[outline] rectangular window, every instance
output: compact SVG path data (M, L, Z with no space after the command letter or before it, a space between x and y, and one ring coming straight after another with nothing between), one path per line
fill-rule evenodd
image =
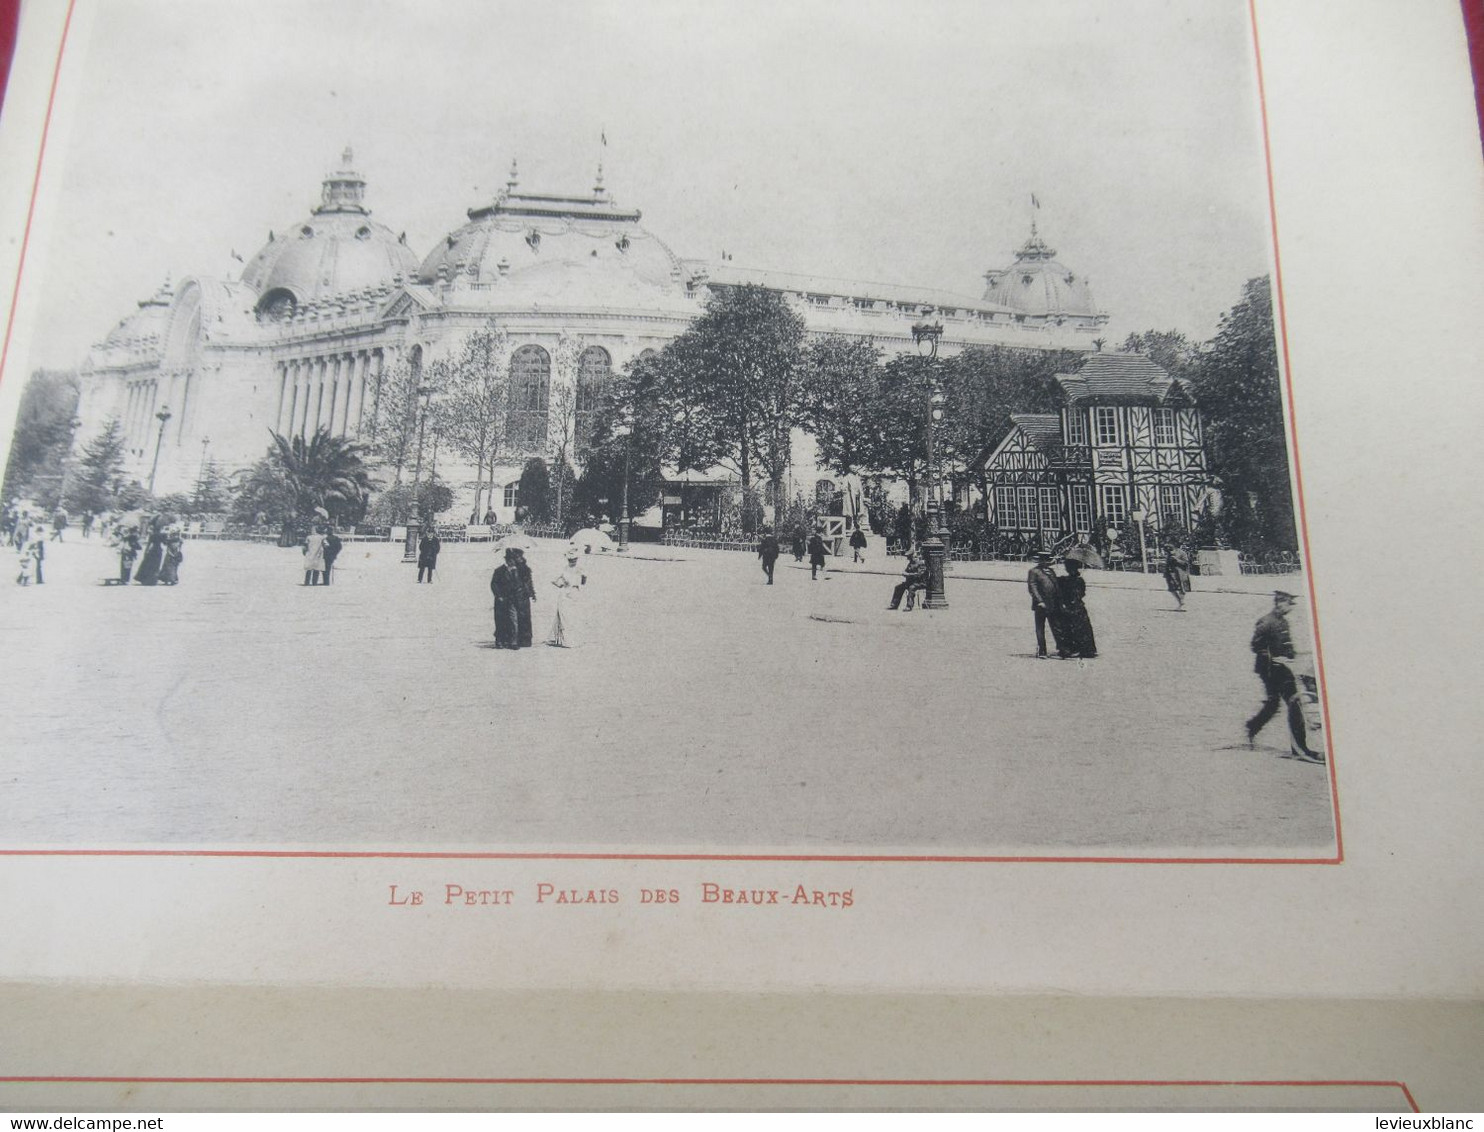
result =
M1092 528L1092 517L1091 488L1086 485L1072 485L1072 501L1073 523L1076 532L1090 532Z
M1096 441L1098 445L1116 445L1120 443L1120 434L1117 408L1101 406L1095 409Z
M1037 528L1037 493L1034 487L1025 486L1017 488L1017 504L1020 522L1020 528L1024 530L1031 530Z
M1001 529L1014 529L1018 527L1014 488L1001 485L995 488L996 516L996 524Z
M1160 486L1159 491L1159 501L1162 525L1165 529L1185 526L1185 519L1182 489L1178 486Z
M1154 436L1155 444L1161 446L1172 446L1176 443L1175 414L1171 409L1158 408L1154 410Z
M512 508L516 506L518 502L518 492L519 486L518 481L506 485L503 490L503 505L507 508Z
M1059 499L1057 489L1049 487L1039 488L1040 516L1040 528L1045 531L1055 531L1061 528Z
M1100 505L1102 519L1108 526L1117 527L1125 523L1128 518L1126 487L1122 485L1106 485L1099 485Z
M1087 421L1084 409L1067 409L1067 444L1072 445L1087 445Z

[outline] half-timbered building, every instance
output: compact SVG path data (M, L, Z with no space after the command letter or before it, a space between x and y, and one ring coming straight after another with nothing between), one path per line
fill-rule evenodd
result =
M1057 414L1014 414L1008 434L976 462L984 475L989 520L1002 532L1021 534L1050 547L1077 534L1119 528L1139 510L1156 530L1189 529L1210 504L1213 484L1204 454L1201 418L1189 381L1174 378L1143 354L1090 354L1076 373L1055 375L1064 403Z

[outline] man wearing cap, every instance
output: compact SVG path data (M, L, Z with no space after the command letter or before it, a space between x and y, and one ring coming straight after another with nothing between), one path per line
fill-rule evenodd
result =
M1256 622L1250 646L1255 655L1254 671L1263 682L1266 697L1260 709L1246 724L1247 740L1250 747L1259 731L1277 714L1281 706L1296 690L1296 683L1291 668L1274 660L1294 659L1295 653L1287 617L1296 602L1295 595L1282 590L1274 592L1274 608Z
M1054 555L1047 551L1041 551L1036 556L1037 562L1026 577L1035 618L1035 628L1038 658L1047 658L1046 626L1050 620L1054 641L1057 633L1056 617L1059 610L1059 593L1057 577L1052 564Z

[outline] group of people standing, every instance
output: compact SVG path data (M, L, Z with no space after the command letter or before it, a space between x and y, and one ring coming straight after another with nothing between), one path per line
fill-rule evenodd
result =
M1066 573L1058 576L1054 567L1054 557L1048 550L1037 553L1036 564L1026 578L1035 618L1037 658L1049 659L1046 630L1049 626L1057 655L1064 659L1093 659L1098 655L1094 632L1085 603L1086 583L1082 576L1083 562L1078 558L1069 556L1062 561Z
M505 549L502 563L492 573L490 584L493 602L495 648L514 650L530 647L534 644L532 603L537 602L537 591L533 573L521 548L511 547ZM579 564L581 553L575 545L566 550L564 566L550 582L557 591L553 624L544 642L555 647L573 648L581 641L579 607L588 579L587 573Z
M162 585L172 586L178 584L180 567L184 559L184 537L180 526L167 515L141 516L136 523L120 519L112 525L110 544L120 552L118 585L134 583L147 586Z
M304 560L304 586L330 585L334 564L343 546L343 540L338 536L330 522L312 524L302 545Z

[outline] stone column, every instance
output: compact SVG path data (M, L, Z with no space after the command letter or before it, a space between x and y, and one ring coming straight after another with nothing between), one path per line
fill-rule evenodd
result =
M326 360L326 375L328 379L328 397L325 404L324 413L324 426L332 437L336 432L335 418L340 384L341 358L337 355Z

